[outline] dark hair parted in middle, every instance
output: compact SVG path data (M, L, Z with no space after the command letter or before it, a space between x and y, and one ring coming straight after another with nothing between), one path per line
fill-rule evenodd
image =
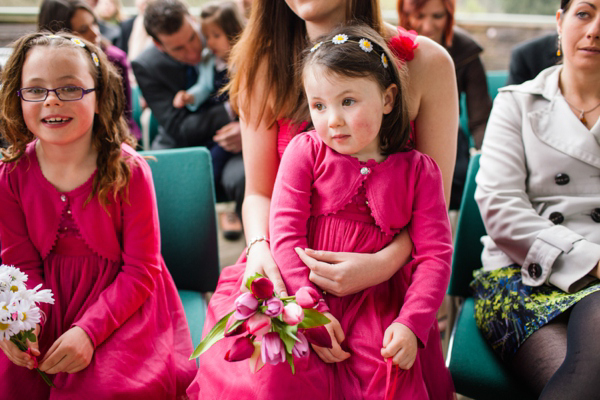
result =
M230 44L233 44L241 33L245 24L244 20L238 6L233 1L220 1L208 3L202 7L200 15L201 21L204 24L209 24L214 23L220 27L224 32Z
M89 12L96 19L95 13L86 1L82 0L44 0L40 6L40 10L38 16L38 30L47 30L51 32L58 32L62 30L70 31L74 30L71 24L71 21L77 10L82 9Z
M181 0L151 0L146 6L144 13L144 26L148 34L156 41L160 43L158 36L159 34L170 35L174 34L182 27L184 18L190 14L187 7Z
M379 134L380 151L384 155L410 150L410 127L406 97L406 87L407 73L405 68L401 66L388 48L384 40L376 31L364 24L338 27L331 33L316 40L314 46L305 50L300 72L304 76L305 70L314 65L325 67L328 73L343 77L354 78L369 78L376 82L383 93L390 85L395 84L398 88L392 111L384 115ZM363 39L369 40L370 45L360 41ZM335 44L334 39L340 38L339 44Z

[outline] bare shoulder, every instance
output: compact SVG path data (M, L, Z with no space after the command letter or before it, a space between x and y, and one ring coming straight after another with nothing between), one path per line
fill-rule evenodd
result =
M415 52L415 56L413 60L407 63L408 70L411 75L428 75L436 71L454 71L454 65L452 59L447 51L443 47L427 37L421 36L417 36L416 41L418 43L418 47Z

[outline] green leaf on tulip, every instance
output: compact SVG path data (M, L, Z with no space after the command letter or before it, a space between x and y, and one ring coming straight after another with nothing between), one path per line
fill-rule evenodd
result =
M253 281L258 278L262 277L262 275L258 273L255 273L255 274L247 279L245 286L250 290L251 290L251 286Z
M199 357L203 353L209 349L213 345L220 340L224 338L225 330L228 320L234 311L223 317L211 330L206 336L200 343L190 357L190 360Z
M291 353L287 353L286 351L286 359L290 366L292 371L292 374L295 374L295 368L293 359L293 355Z
M302 321L298 326L298 328L308 329L325 325L331 322L327 317L318 311L314 309L304 309L304 317Z
M230 327L227 331L227 333L234 331L237 327L243 324L245 320L236 320ZM232 313L228 314L231 315L231 314Z

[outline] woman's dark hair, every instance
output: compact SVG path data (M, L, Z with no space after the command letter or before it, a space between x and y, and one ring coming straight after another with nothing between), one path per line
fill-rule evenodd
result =
M567 11L571 4L572 0L561 0L560 9L564 11Z
M233 45L242 31L245 24L244 20L238 6L233 1L225 1L221 2L212 2L203 6L201 10L200 16L202 23L214 23L220 27L225 33L230 44Z
M383 92L394 83L398 88L392 111L384 116L379 134L379 143L382 154L387 155L408 150L409 146L410 130L405 83L407 79L407 72L403 66L399 67L397 60L388 48L385 41L376 31L364 24L357 24L337 28L333 32L318 39L313 47L305 50L300 72L303 76L306 68L315 65L323 66L327 73L350 78L368 78L376 82ZM346 35L347 41L340 44L333 44L332 39L338 35ZM371 51L364 50L365 44L359 44L364 38L370 42Z
M72 31L71 20L78 9L82 9L89 12L96 19L95 13L85 0L44 0L41 5L38 17L38 30L46 30L51 32L68 31Z

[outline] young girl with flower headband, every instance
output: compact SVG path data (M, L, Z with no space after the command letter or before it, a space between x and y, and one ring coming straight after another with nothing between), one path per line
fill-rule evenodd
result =
M297 254L307 247L320 251L375 253L388 245L400 231L406 228L414 245L411 260L387 281L351 295L339 297L324 292L317 308L332 321L326 326L333 348L314 346L309 358L296 360L296 372L293 376L287 364L268 365L252 377L246 364L231 364L221 361L230 344L227 338L202 355L199 362L219 365L237 380L230 388L224 388L207 376L197 387L199 398L210 398L221 390L221 399L248 398L295 399L300 392L305 399L451 399L454 395L450 375L444 365L435 315L443 299L451 272L452 243L440 170L430 157L411 149L405 84L406 72L398 68L383 39L373 30L364 25L341 27L306 51L301 72L314 130L294 137L284 152L273 190L270 219L270 244L275 262L279 265L285 285L292 294L302 286L316 286L309 281L309 269ZM435 376L435 381L426 380L426 376Z
M160 255L160 236L156 203L149 165L133 149L135 143L123 118L124 100L118 75L105 56L94 44L68 34L49 34L42 32L27 35L17 41L3 73L0 94L0 130L9 145L0 164L0 238L3 262L18 267L28 275L28 285L32 287L42 283L55 294L55 304L43 310L47 318L35 330L38 341L29 344L29 352L20 352L11 342L1 341L0 372L3 397L32 399L57 398L163 399L181 397L194 374L195 364L188 360L192 345L183 309L173 282ZM36 365L50 376L56 388L49 388L33 370Z

